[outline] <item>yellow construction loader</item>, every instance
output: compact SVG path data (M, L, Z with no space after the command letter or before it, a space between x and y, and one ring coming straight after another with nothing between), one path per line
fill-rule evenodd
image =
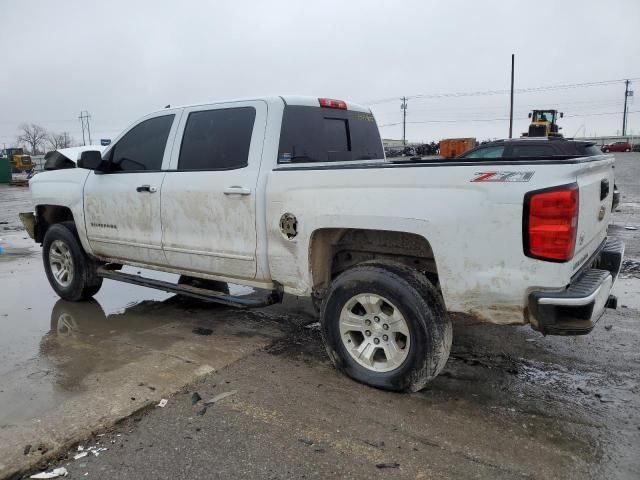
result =
M528 131L523 133L521 137L564 137L559 131L562 128L557 125L558 114L559 118L563 118L563 113L556 110L534 110L528 115L531 120Z

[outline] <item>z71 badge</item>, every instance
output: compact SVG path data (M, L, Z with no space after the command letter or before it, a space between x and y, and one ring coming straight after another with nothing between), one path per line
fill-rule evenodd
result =
M528 182L535 173L532 171L496 171L492 172L477 172L470 182Z

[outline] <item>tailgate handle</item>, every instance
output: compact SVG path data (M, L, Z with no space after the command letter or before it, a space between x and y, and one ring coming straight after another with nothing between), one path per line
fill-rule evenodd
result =
M608 195L610 190L609 182L607 179L603 179L601 182L600 196L600 200L604 200Z

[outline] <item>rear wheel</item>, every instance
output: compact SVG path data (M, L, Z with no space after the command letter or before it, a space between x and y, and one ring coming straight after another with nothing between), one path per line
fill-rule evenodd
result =
M632 149L628 148L624 151L626 152L630 152L631 150Z
M102 278L97 275L97 264L86 254L81 245L73 222L65 222L53 225L46 232L43 242L43 259L45 271L50 284L54 290L61 298L71 301L77 301L89 299L98 292L102 284Z
M338 369L357 381L379 388L398 391L419 391L443 369L449 354L452 336L452 328L439 295L433 286L422 274L404 265L370 262L349 269L336 278L324 299L321 312L322 333L328 353Z

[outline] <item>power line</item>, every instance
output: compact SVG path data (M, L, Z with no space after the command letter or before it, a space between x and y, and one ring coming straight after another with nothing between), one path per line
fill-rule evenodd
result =
M452 114L459 113L467 115L478 115L485 116L493 114L501 114L506 110L498 105L493 105L483 108L479 106L455 107L448 108L444 107L432 108L424 104L412 107L412 113L422 113L424 112L441 114L442 113ZM555 108L560 110L571 107L571 111L587 110L592 112L595 107L622 107L623 101L619 99L617 100L599 101L565 102L546 102L549 104L553 104ZM378 114L379 118L385 116L389 113L385 111L384 115Z
M61 120L35 120L30 123L34 123L39 124L66 123L74 123L78 120L77 119L69 120L63 120L59 119ZM14 120L2 120L4 121L0 121L0 124L14 124L17 122Z
M449 120L445 119L433 120L411 121L405 123L412 124L439 123L450 123L473 122L482 122L505 121L509 121L508 116L503 118L477 119L461 119ZM602 113L582 114L567 115L563 116L566 118L611 115L619 115L620 112L606 112ZM391 123L379 125L380 128L399 125L403 122L394 122L396 123ZM627 113L640 113L640 109L635 111L630 111ZM528 117L521 117L517 120L526 120Z
M600 86L611 85L624 82L627 79L619 79L617 80L610 80L595 82L591 82L533 87L514 89L514 93L525 93L562 90ZM493 95L510 94L511 90L507 89L505 90L490 90L482 91L460 92L433 94L418 94L405 97L408 99L426 99L449 98L476 96L486 96ZM373 105L397 101L398 97L387 98L363 102L366 105ZM631 81L636 80L640 80L640 77L628 79Z
M413 117L431 117L440 118L448 120L456 120L460 118L468 119L477 118L481 119L492 118L495 116L502 116L505 112L505 108L495 108L495 107L478 110L476 106L475 110L462 109L462 111L455 111L455 109L436 109L438 110L416 108ZM596 111L592 106L585 106L573 107L570 112L566 112L566 116L585 114L594 115L602 113L608 113L604 107L612 107L616 110L619 105L621 111L622 109L623 101L618 102L608 102L600 104L604 111ZM389 114L387 115L379 115L377 118L380 123L384 123L395 121L395 115ZM526 114L531 110L525 109L514 109L514 117L518 117ZM557 109L562 111L562 108Z

